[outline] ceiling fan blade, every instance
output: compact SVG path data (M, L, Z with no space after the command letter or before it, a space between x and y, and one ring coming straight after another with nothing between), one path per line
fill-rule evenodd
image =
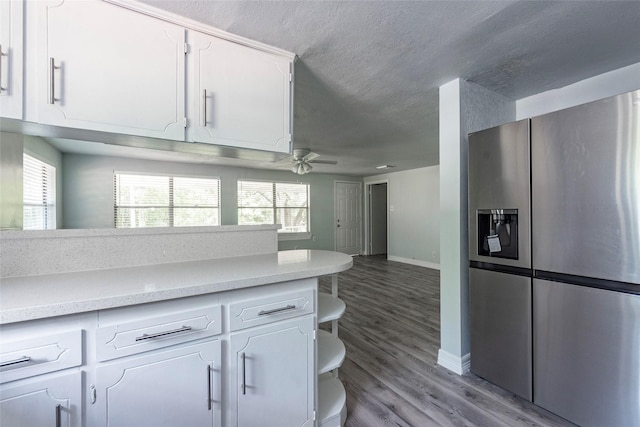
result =
M317 164L326 164L335 165L339 162L331 160L309 160L308 163Z
M293 163L294 159L290 156L274 162L272 162L272 165L276 167L283 166L289 166Z
M320 156L319 154L312 152L308 152L303 158L304 161L309 162L314 159L315 159Z

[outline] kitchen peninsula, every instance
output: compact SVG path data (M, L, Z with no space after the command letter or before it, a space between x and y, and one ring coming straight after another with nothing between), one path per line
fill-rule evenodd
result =
M44 232L1 231L0 336L1 341L0 386L2 425L17 425L29 414L37 425L53 422L64 426L139 425L277 425L315 425L318 421L317 348L318 276L337 274L352 267L351 257L341 253L311 250L277 251L277 226L226 226L178 229L98 230L60 230Z

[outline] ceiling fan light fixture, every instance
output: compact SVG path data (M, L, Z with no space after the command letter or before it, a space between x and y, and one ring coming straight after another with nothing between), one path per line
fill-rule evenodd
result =
M312 170L312 166L309 163L303 162L301 166L303 170L304 171L300 174L305 174L311 171Z

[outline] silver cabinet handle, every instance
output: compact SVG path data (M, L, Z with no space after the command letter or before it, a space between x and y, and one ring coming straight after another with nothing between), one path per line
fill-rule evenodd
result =
M49 100L49 104L54 104L55 102L55 84L54 80L55 66L55 62L53 57L49 57L50 67L50 85Z
M287 306L270 310L262 311L258 312L258 316L268 315L277 313L290 310L296 309L296 305L287 305Z
M31 361L31 357L26 356L21 357L21 358L1 363L0 364L0 368L1 368L22 363L25 363Z
M55 408L55 420L56 418L55 425L57 427L61 427L61 416L62 406L59 404L57 404Z
M207 93L206 89L204 90L203 91L203 100L202 98L203 105L203 109L202 126L205 127L206 127L207 123Z
M208 392L208 410L212 410L212 379L213 369L211 365L207 365L207 372Z
M135 338L135 341L140 341L157 338L165 336L184 332L191 331L193 327L187 326L183 326L180 328L168 331L156 333L154 334L143 334L142 336Z
M5 90L6 89L2 87L2 58L3 56L7 56L9 55L5 55L2 51L2 45L0 45L0 95L4 89Z
M246 396L246 355L244 352L241 354L242 362L242 386L241 384L242 390L242 394Z

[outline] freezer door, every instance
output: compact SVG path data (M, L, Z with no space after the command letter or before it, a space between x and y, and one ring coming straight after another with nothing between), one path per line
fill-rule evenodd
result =
M469 258L473 261L486 262L531 269L530 177L529 119L527 119L469 134L468 163L468 192ZM517 247L509 253L517 256L509 256L501 258L482 253L483 242L478 240L488 237L482 231L482 225L479 221L479 213L494 210L498 216L508 211L517 213L517 222L510 221L506 223L507 233L511 234L510 227L517 227ZM500 233L498 227L491 227L496 235Z
M534 268L539 270L640 284L640 187L640 91L637 91L533 118L531 124L532 143L533 251Z
M531 401L532 397L532 359L531 302L531 278L492 271L470 268L470 315L471 347L471 371L481 377Z
M640 426L640 418L640 296L555 282L534 279L534 403L582 426Z

